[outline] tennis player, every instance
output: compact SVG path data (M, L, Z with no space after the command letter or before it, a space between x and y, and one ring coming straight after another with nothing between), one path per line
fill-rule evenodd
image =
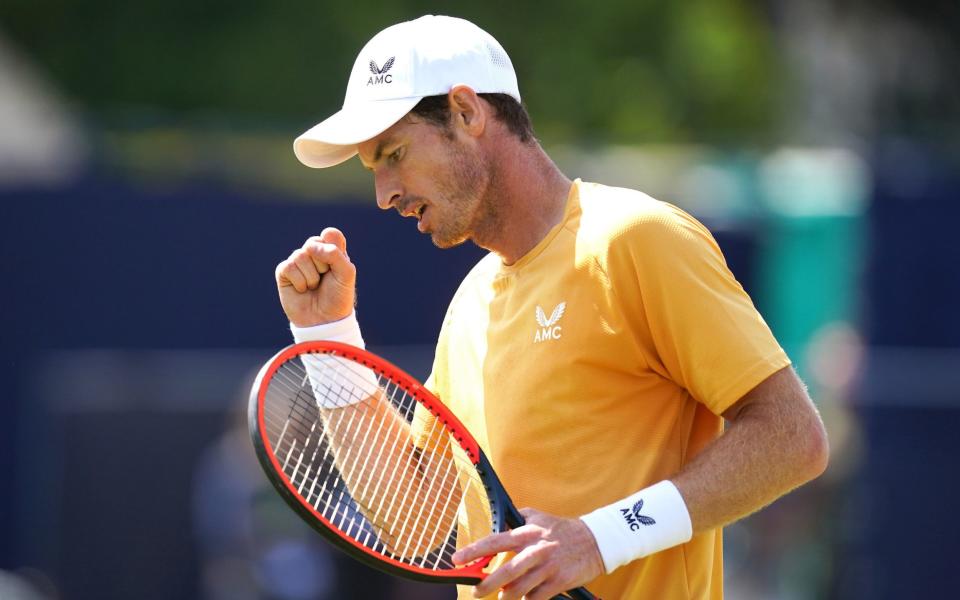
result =
M383 29L360 51L349 77L343 109L297 138L293 149L302 163L322 169L356 156L374 175L377 205L416 219L418 229L444 249L469 240L490 251L462 281L444 320L428 385L473 432L528 522L522 528L469 541L454 557L461 562L501 552L492 575L474 588L461 588L459 596L540 600L582 584L602 598L715 599L723 597L721 527L755 511L823 472L829 458L826 438L820 418L788 358L730 270L709 230L683 211L637 191L570 179L550 160L534 136L508 55L494 38L466 20L429 15ZM281 301L296 340L327 339L363 345L354 309L356 272L341 231L327 227L278 265L275 273Z

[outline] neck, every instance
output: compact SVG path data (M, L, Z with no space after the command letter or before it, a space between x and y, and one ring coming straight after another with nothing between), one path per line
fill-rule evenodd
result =
M484 231L478 231L473 241L478 245L499 255L505 265L511 265L521 258L543 240L553 227L562 221L571 183L538 144L521 144L513 138L510 143L499 145L499 150L492 152L491 170L492 176L487 195L488 207L494 216Z

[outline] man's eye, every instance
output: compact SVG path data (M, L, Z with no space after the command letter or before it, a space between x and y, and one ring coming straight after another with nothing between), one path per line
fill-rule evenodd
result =
M393 152L389 155L389 160L394 163L398 162L402 156L402 148L399 148Z

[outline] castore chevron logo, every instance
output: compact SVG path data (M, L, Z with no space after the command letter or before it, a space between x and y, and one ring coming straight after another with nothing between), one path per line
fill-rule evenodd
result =
M536 307L536 320L540 328L536 330L534 340L535 344L536 343L552 339L560 339L562 332L562 327L557 324L565 312L566 303L561 301L553 310L549 318L546 315L542 307L538 305Z
M367 85L374 85L384 83L388 84L392 82L392 75L387 73L393 65L396 57L391 57L384 63L383 67L379 67L374 60L370 60L369 66L372 76L369 77Z
M633 505L632 510L627 508L621 508L620 511L628 526L631 531L635 531L639 529L641 524L645 526L655 525L656 521L653 518L640 514L644 503L642 499L641 499Z

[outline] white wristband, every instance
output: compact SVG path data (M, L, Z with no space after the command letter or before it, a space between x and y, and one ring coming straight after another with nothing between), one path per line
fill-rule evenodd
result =
M667 479L627 497L580 517L594 535L607 573L611 573L619 567L634 560L688 541L692 538L692 526L685 502L674 484Z
M346 407L363 401L378 391L377 377L371 370L352 361L323 354L304 354L301 358L312 387L317 404L320 408L329 409ZM338 321L309 327L299 327L291 323L290 327L296 342L329 340L348 344L361 348L365 346L354 311L349 316Z
M355 311L352 311L348 316L337 321L306 327L300 327L291 323L290 328L296 343L308 341L322 341L326 340L346 343L361 348L365 348L365 344L361 334Z

